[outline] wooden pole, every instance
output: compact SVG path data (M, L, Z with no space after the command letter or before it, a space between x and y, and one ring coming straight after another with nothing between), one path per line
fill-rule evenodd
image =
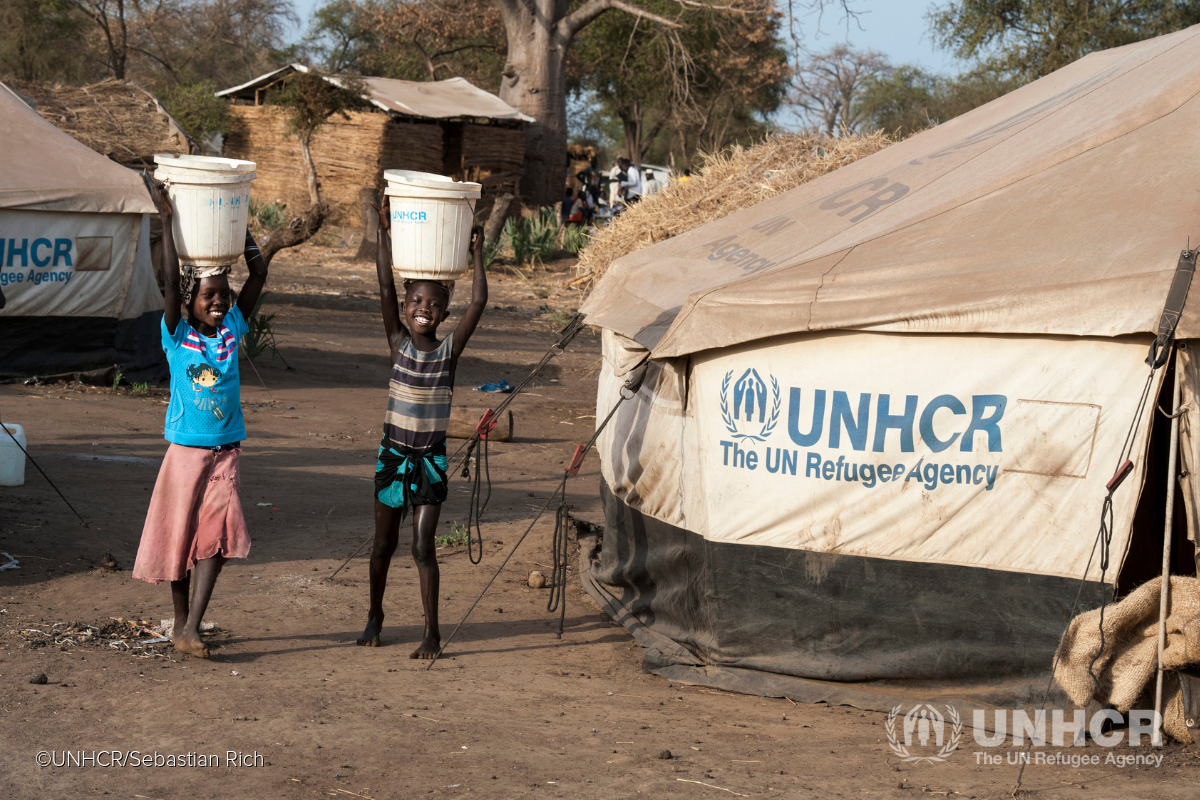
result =
M1170 569L1172 542L1173 514L1175 495L1179 435L1180 379L1181 362L1176 352L1172 397L1170 446L1168 463L1162 570L1160 593L1160 616L1158 626L1156 691L1155 689L1155 728L1152 744L1161 747L1163 743L1162 726L1162 697L1164 674L1163 660L1166 643L1166 620L1168 612L1170 585Z

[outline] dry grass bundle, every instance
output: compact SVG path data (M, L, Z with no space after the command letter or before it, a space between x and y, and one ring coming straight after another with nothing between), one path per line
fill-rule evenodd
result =
M150 93L132 84L110 78L96 84L81 87L43 84L15 81L8 83L12 88L35 101L39 115L90 148L125 166L137 169L154 167L153 155L157 153L187 154L190 144Z
M605 272L613 261L638 249L659 242L775 196L887 147L892 142L884 133L879 132L865 135L849 135L838 138L816 135L780 134L750 148L737 147L725 152L708 156L689 182L674 182L635 205L597 233L581 253L574 285L590 288Z

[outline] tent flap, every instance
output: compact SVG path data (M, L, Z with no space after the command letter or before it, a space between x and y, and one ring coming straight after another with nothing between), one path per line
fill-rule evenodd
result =
M0 163L0 209L14 209L103 213L157 213L141 178L136 172L121 166L64 133L41 117L6 86L0 83L0 140L4 146L4 156Z

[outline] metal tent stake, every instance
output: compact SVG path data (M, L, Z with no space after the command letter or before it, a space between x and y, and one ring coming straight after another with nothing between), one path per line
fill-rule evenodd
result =
M1166 641L1166 626L1170 589L1170 567L1172 543L1173 513L1175 494L1179 432L1180 382L1181 361L1176 351L1172 399L1170 444L1167 477L1168 479L1166 501L1161 585L1160 590L1160 612L1158 625L1157 666L1155 697L1155 727L1151 743L1155 746L1163 746L1162 718L1162 701L1164 670L1163 660Z

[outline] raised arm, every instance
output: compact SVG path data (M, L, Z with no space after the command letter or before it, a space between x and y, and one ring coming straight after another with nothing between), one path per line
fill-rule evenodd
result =
M237 303L238 308L244 319L249 320L258 301L268 275L268 266L257 244L248 229L245 240L244 257L249 271L249 275L240 292Z
M380 287L381 310L385 329L392 355L394 359L407 332L403 324L391 261L391 250L388 234L390 227L390 200L385 196L378 206L372 204L379 216L379 222L377 236L377 274Z
M163 228L161 254L159 269L163 282L164 294L164 323L169 333L174 335L181 318L180 268L173 237L172 225L173 209L170 203L166 186L160 182L154 182L150 184L152 198L159 212Z
M471 300L455 330L452 352L452 359L456 361L461 354L480 321L488 300L488 288L486 275L483 264L484 237L482 228L476 225L471 232L471 251L473 258L474 271Z

